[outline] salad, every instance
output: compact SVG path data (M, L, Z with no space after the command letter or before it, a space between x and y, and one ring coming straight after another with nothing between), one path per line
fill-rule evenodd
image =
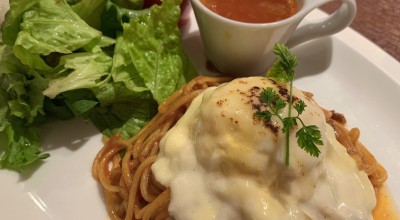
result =
M152 117L156 113L158 105L173 92L195 76L195 71L182 48L178 24L180 19L182 0L165 0L161 1L141 0L9 0L10 8L1 27L2 39L0 45L0 168L21 171L34 162L49 157L48 153L42 152L40 138L41 125L52 118L65 119L81 117L90 121L104 134L109 136L117 132L124 137L130 137L137 133Z

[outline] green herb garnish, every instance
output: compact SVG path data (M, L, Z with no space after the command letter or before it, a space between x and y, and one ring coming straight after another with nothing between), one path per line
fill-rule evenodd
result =
M289 83L289 92L288 105L286 103L272 88L268 87L261 92L260 100L268 106L268 109L264 111L257 111L255 115L260 118L265 122L270 121L272 116L276 115L283 124L282 132L286 134L285 164L289 166L289 138L290 132L294 127L298 125L297 120L303 126L296 132L297 142L300 147L312 156L319 157L320 151L317 146L323 144L320 131L318 127L314 125L305 125L299 116L302 114L306 106L303 100L300 100L293 105L293 97L292 93L294 76L294 69L297 64L296 58L285 45L277 43L273 52L278 56L272 67L267 72L266 76L280 84L284 84ZM288 108L288 117L281 117L278 112L287 106ZM291 110L292 104L297 113L295 116L292 116Z

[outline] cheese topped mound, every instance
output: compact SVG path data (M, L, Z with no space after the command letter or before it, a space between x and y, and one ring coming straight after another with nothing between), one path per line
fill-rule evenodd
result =
M255 112L267 109L260 101L260 94L264 88L270 87L278 93L284 101L288 99L288 88L280 85L264 77L249 77L236 79L220 86L206 89L202 94L195 98L189 108L175 126L169 130L160 143L160 152L152 170L157 180L163 185L171 188L171 200L169 206L169 215L177 220L249 219L372 219L372 211L376 203L375 192L366 174L358 169L356 164L341 144L336 141L334 131L325 121L324 113L314 102L297 89L293 88L293 101L303 100L307 106L300 117L305 124L317 126L322 134L323 145L317 146L321 152L319 157L313 157L298 146L296 136L297 127L290 132L289 142L290 148L290 157L289 166L284 165L286 137L282 132L282 124L275 115L266 123L255 116ZM283 117L288 116L287 107L278 113Z

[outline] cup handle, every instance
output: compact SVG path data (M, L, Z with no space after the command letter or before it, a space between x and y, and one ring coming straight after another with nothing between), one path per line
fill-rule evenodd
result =
M356 2L355 0L341 0L342 2L341 6L332 14L320 22L316 22L303 25L297 27L293 34L289 39L286 44L289 47L293 47L311 39L325 36L337 33L345 28L352 22L355 17L357 9ZM304 14L306 15L313 10L328 2L333 0L317 0L305 10L308 11Z

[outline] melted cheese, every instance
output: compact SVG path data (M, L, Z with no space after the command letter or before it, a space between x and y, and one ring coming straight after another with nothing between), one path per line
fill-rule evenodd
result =
M318 126L322 133L323 145L319 147L321 153L318 158L312 157L297 146L295 131L290 134L290 166L284 165L285 138L281 131L282 125L276 117L272 117L273 123L266 124L255 118L254 113L261 108L259 97L262 88L271 87L283 96L286 96L287 88L278 86L268 79L261 77L237 79L218 87L209 88L195 99L185 114L171 130L161 139L159 157L151 168L158 182L171 189L171 199L169 207L170 215L178 220L215 219L373 219L371 214L376 202L374 190L366 174L358 169L353 159L347 154L345 149L336 141L333 129L325 123L324 114L317 105L307 98L298 90L294 89L294 99L301 99L308 105L300 117L306 124ZM288 114L284 109L280 114L284 117Z

